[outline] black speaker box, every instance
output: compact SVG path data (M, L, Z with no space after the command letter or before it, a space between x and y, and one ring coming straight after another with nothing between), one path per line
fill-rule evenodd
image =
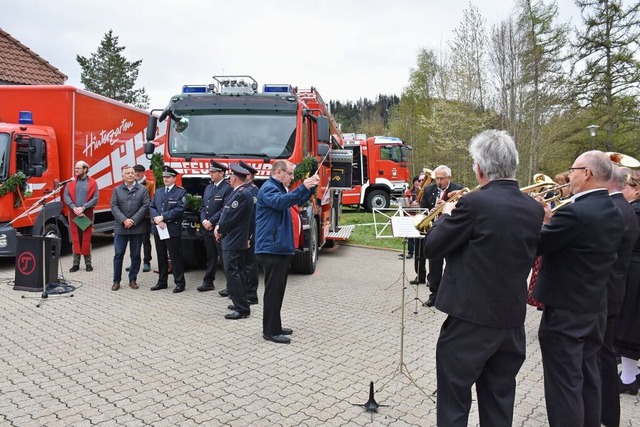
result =
M13 288L15 290L37 292L43 292L47 284L58 282L58 270L61 240L56 237L30 236L19 236L17 240L17 252L15 266L15 284Z

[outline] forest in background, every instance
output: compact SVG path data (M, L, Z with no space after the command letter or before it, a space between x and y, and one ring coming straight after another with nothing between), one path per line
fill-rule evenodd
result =
M470 3L450 40L440 48L423 47L418 54L408 82L399 96L380 94L374 100L330 101L331 110L343 131L399 137L412 147L409 156L412 173L444 163L453 169L454 181L474 186L475 179L467 149L470 138L484 129L505 129L515 138L520 156L518 179L521 185L530 183L534 174L540 172L552 176L567 169L577 155L594 147L604 151L614 151L640 158L640 64L638 57L639 16L640 2L629 4L620 0L576 0L583 19L573 28L559 20L555 1L516 0L510 17L489 27L477 7ZM595 136L591 136L588 126L597 126Z

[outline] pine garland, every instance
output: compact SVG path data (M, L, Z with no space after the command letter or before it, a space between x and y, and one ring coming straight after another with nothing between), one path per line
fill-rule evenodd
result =
M158 153L153 153L151 157L150 168L152 169L154 178L156 184L156 188L162 187L164 186L162 176L162 168L164 164L162 154Z
M22 171L18 171L18 172L14 174L10 177L4 182L0 186L0 196L3 196L8 193L12 192L18 195L18 190L23 188L26 183L26 176Z

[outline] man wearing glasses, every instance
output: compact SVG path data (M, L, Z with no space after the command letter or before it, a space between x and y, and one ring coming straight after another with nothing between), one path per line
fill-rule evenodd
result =
M572 203L552 213L548 204L538 246L538 254L543 255L542 264L533 296L545 306L539 329L539 338L543 363L546 407L550 426L600 426L601 382L597 355L602 344L606 325L607 305L607 284L624 231L622 217L608 193L607 186L612 174L612 164L609 157L600 151L590 151L578 156L570 170L570 188Z
M263 325L263 339L278 343L287 344L291 342L289 336L293 331L289 328L283 328L280 314L286 286L290 258L295 252L291 214L290 207L304 204L312 196L312 188L318 185L319 181L317 174L304 180L301 185L288 193L287 189L293 180L294 170L293 164L287 161L278 160L273 165L270 178L262 185L257 196L256 211L256 226L255 249L256 257L264 269L265 283Z

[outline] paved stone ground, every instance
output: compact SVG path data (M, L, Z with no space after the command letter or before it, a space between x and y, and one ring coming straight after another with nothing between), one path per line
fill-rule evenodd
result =
M68 273L72 258L62 257L61 274L79 287L72 298L51 298L36 309L37 299L21 298L40 294L14 291L8 283L14 276L13 260L0 260L0 278L7 279L0 288L0 426L190 426L194 425L263 426L359 426L435 426L435 341L444 316L438 311L417 306L415 286L405 290L404 368L400 371L400 328L402 288L402 265L395 252L341 246L323 251L315 275L290 277L283 309L284 325L294 328L292 345L280 345L265 341L261 335L262 304L253 307L251 318L235 321L224 320L229 300L218 296L217 292L197 293L203 271L188 271L186 292L174 295L170 291L149 292L155 281L154 273L140 273L138 290L111 291L113 250L109 238L95 238L94 272ZM514 426L545 426L546 421L540 353L536 337L539 313L531 308L527 318L528 357L519 374ZM640 397L621 396L623 426L640 426ZM354 405L367 402L370 380L375 382L377 402L385 406L373 415ZM216 289L226 286L223 273L216 280ZM474 405L469 425L477 425L477 413ZM427 290L420 285L417 297L426 300ZM407 373L417 385L410 383Z

